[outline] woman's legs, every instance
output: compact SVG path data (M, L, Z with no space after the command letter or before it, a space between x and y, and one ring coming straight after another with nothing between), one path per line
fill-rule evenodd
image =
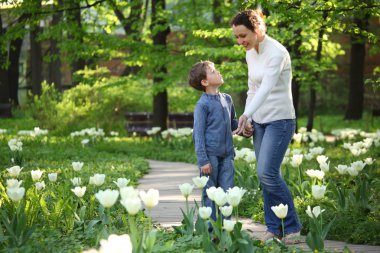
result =
M282 161L295 129L295 120L279 120L263 124L258 124L254 122L254 145L256 154L258 175L263 189L264 203L264 211L266 224L269 232L277 235L281 235L281 220L275 215L271 209L271 207L281 204L288 205L288 212L287 216L284 220L285 234L293 233L300 231L301 227L300 223L298 219L291 194L287 186L281 176L280 169Z

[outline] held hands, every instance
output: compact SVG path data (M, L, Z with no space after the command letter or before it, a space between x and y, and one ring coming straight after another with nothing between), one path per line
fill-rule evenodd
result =
M211 163L209 163L205 165L200 168L201 169L201 173L207 175L211 175L212 169Z
M239 119L238 126L238 127L234 132L233 130L233 134L244 135L242 136L248 137L252 136L253 132L253 130L252 126L248 120L247 116L243 115L241 115Z

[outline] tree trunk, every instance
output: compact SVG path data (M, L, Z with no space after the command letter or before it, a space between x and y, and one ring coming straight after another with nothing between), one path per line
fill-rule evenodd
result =
M349 97L347 109L345 115L345 119L350 120L358 120L362 118L363 107L364 97L364 72L365 50L365 40L362 36L358 35L351 35L351 47L349 83ZM367 16L366 18L362 19L355 18L354 21L357 26L362 30L366 29L368 25L368 21L369 17Z
M223 19L222 15L221 14L221 9L220 11L221 4L220 0L213 0L213 20L216 27L220 27L222 23Z
M7 53L0 50L0 104L9 103L10 101L10 95L8 78L8 74L7 70L5 66L7 58ZM1 13L0 11L0 37L3 37L6 31L3 27Z
M71 22L75 25L75 35L73 32L69 37L69 38L74 39L78 41L82 44L83 44L83 29L81 23L81 14L80 3L79 1L75 1L70 4L72 8L68 14L68 17ZM84 59L80 58L76 60L71 64L72 71L72 75L73 74L79 70L83 70L85 66L86 63ZM77 82L73 81L72 82L73 85L79 84Z
M310 89L309 94L310 94L308 118L307 125L306 127L308 132L312 131L314 118L316 99L316 91L314 87L310 87ZM316 62L320 62L322 54L323 38L324 33L326 28L324 24L327 18L327 11L323 11L323 22L318 34L318 42L316 54ZM316 71L316 76L315 80L319 80L320 73Z
M42 73L42 53L41 44L37 39L38 34L42 31L38 24L31 32L30 35L30 60L31 80L32 94L36 95L40 95L41 93Z
M169 27L166 20L162 18L159 12L165 10L165 0L152 0L152 31L155 26L166 27L162 29L155 34L153 34L153 42L156 47L157 45L158 50L166 50L166 38L170 31ZM154 94L153 101L153 125L161 127L162 130L167 129L168 105L167 91L165 87L164 89L159 90L157 94ZM154 81L153 85L159 85L163 78L155 76L153 80ZM156 70L166 74L167 70L165 66L161 66Z
M296 127L295 131L297 134L298 130L298 122L297 120L299 115L299 111L298 109L299 105L300 89L300 83L296 78L292 78L292 89L293 105L295 110L296 118ZM293 53L294 58L301 58L301 53L300 48L302 44L302 37L301 35L302 29L297 29L295 33L296 34L295 38L295 42L292 49ZM300 71L301 67L296 65L295 69L295 73L296 72Z
M49 53L51 57L48 68L49 70L48 76L48 80L49 84L54 83L56 89L60 91L62 91L62 83L61 76L62 78L61 69L60 50L57 45L60 38L51 38L50 41L50 46ZM59 24L60 21L62 17L62 13L60 11L59 13L55 13L52 18L51 26L55 26L55 25ZM61 1L59 1L59 4L61 4ZM61 37L61 35L58 36Z
M10 90L10 98L13 103L17 106L19 105L18 95L19 81L19 64L21 49L23 41L23 38L18 38L16 39L11 41L10 43L9 56L9 60L10 64L8 70L8 78Z

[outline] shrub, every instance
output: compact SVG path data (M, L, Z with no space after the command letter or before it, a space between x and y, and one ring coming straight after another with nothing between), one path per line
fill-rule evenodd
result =
M124 123L124 113L127 111L150 111L151 105L150 81L143 79L136 79L132 77L115 77L105 78L101 77L90 85L88 79L69 90L61 94L51 85L44 83L42 85L42 95L33 97L33 102L30 106L28 111L38 122L41 127L46 128L60 134L65 134L69 132L89 127L99 127L108 130L122 130Z

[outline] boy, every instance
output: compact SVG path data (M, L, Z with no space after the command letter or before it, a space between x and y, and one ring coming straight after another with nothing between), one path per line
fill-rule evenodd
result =
M224 82L221 74L215 68L213 63L209 61L203 61L194 65L189 74L189 85L196 89L204 92L197 103L194 112L194 116L193 139L199 168L201 175L208 175L209 179L203 193L205 206L212 207L212 213L211 217L216 221L216 215L214 206L211 199L209 199L205 190L211 187L221 187L226 191L234 186L234 165L233 161L235 153L233 144L232 131L236 129L238 124L232 99L230 95L219 92L219 88Z

